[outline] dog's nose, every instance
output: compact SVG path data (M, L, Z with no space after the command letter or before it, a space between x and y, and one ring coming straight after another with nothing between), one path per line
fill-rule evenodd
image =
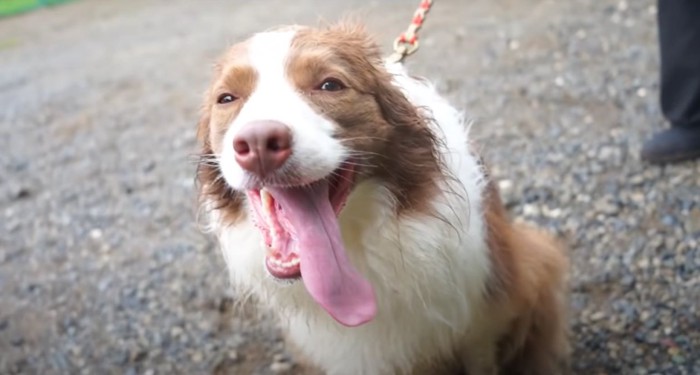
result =
M291 154L291 144L292 138L290 129L284 124L277 121L268 120L264 121L255 121L245 124L234 138L233 143L235 158L239 165L246 170L260 177L264 177L274 171L281 167Z

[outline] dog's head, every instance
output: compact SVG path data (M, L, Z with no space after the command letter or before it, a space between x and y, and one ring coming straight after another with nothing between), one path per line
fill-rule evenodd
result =
M379 48L359 26L340 25L322 29L290 27L262 33L231 47L216 66L214 79L206 95L198 131L203 150L199 178L203 199L218 210L224 225L235 225L237 221L251 219L262 232L266 249L264 264L270 274L279 279L302 279L310 295L341 323L355 326L373 317L375 306L371 287L348 262L340 235L337 218L354 187L368 179L378 180L394 195L397 214L420 207L434 187L433 177L438 170L435 140L426 120L395 85L380 56Z

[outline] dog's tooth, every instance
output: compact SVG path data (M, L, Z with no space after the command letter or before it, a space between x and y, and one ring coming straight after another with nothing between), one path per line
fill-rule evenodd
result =
M299 262L299 258L295 258L288 262L283 263L284 268L285 267L289 267L296 266Z
M272 198L269 192L264 188L263 187L260 191L261 200L263 208L267 211L271 205L272 202Z
M266 221L267 226L271 228L271 234L273 238L273 244L275 243L274 239L275 235L275 230L271 227L274 223L272 219L272 212L271 212L273 204L273 199L271 195L267 190L263 188L260 191L262 215L264 220Z
M291 259L293 260L286 262L282 262L280 259L272 257L269 261L274 265L281 268L289 268L298 265L300 261L299 258Z

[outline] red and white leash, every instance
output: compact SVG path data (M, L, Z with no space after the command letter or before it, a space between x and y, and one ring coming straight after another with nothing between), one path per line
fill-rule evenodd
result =
M418 32L424 22L426 14L429 12L433 2L432 0L421 0L420 4L414 14L411 22L406 31L400 34L398 38L395 39L393 47L394 51L388 58L389 61L394 62L402 62L406 56L410 55L416 51L419 47L418 36Z

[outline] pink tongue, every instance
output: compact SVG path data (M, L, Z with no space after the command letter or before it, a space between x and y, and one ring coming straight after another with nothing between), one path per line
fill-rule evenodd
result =
M274 198L283 208L285 216L294 228L297 239L297 248L299 253L302 278L308 292L330 315L340 323L347 326L358 326L371 320L376 315L376 303L373 289L369 282L361 276L357 270L352 267L345 253L336 216L330 202L327 182L318 182L310 186L297 188L270 189Z

